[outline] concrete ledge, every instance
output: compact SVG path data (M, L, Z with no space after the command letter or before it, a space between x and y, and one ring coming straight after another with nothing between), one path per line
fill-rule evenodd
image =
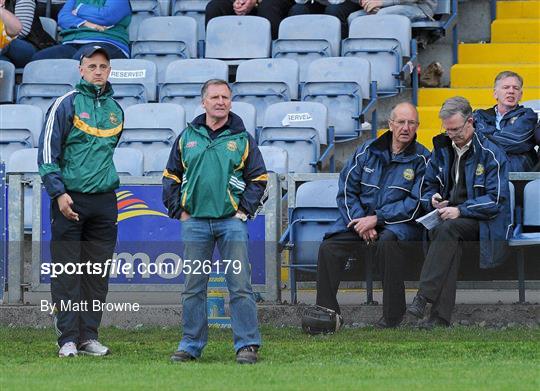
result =
M540 304L458 304L455 309L453 317L454 324L486 326L491 327L509 327L517 325L532 327L540 327ZM162 326L179 327L181 323L182 306L178 305L143 305L138 312L104 312L102 326L115 326L121 328L135 328L143 326ZM0 325L14 327L48 327L52 325L51 316L38 306L26 305L0 305ZM306 305L285 305L263 304L258 306L259 312L259 319L262 324L280 327L285 326L300 326L300 317ZM363 327L368 326L376 322L382 314L382 306L352 305L343 305L342 310L346 325L354 327Z

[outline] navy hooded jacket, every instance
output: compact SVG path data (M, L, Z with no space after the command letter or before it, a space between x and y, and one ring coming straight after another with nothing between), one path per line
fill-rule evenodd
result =
M535 144L535 127L538 120L537 114L531 109L522 106L518 106L504 115L500 122L500 130L496 128L496 114L495 107L485 110L476 110L473 115L476 131L482 134L502 148L506 152L509 162L509 171L516 172L530 171L537 161L537 157L534 150Z
M400 155L392 157L391 149L392 133L388 131L377 139L369 140L357 149L340 174L337 200L340 216L327 236L340 232L345 232L351 228L347 228L348 223L353 219L373 215L378 217L377 227L383 227L393 232L399 240L421 240L422 230L414 221L420 209L419 198L421 184L430 152L422 145L414 140Z
M510 209L508 175L508 163L505 153L496 145L475 131L471 146L473 153L465 162L465 173L467 193L467 200L458 206L462 218L471 218L479 220L480 259L480 268L491 268L502 264L506 256L507 242L512 232L510 216ZM443 199L450 199L451 170L455 155L450 138L445 135L439 135L433 138L434 148L426 170L422 188L421 201L423 209L428 212L434 209L431 203L431 198L435 193L439 193Z

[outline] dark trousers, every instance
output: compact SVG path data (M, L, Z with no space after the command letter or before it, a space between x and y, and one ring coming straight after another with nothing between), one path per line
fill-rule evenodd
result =
M117 236L117 211L116 196L114 192L94 194L86 194L70 192L73 202L72 209L79 214L79 221L72 221L65 218L59 210L57 201L53 200L51 206L51 229L52 233L51 248L52 259L54 263L84 263L88 262L104 264L107 260L112 258ZM91 339L98 339L98 330L102 316L102 311L93 311L92 306L94 299L104 304L108 290L108 271L105 277L101 274L88 274L85 268L83 275L63 273L51 279L51 288L52 300L56 308L55 321L55 326L60 347L67 342L79 343ZM69 303L87 303L87 307L81 307L79 312L66 307Z
M272 39L277 39L280 21L287 16L290 8L294 1L292 0L263 0L258 6L253 8L250 15L263 17L270 21L271 27ZM233 7L233 0L212 0L207 4L205 15L205 25L213 18L228 15L235 15Z
M456 285L460 262L462 256L463 242L479 240L479 225L478 220L465 218L456 218L458 219L447 220L431 230L429 234L430 243L428 252L423 265L420 278L420 285L418 293L432 303L431 316L436 315L450 323L452 311L455 305Z
M348 23L347 19L350 14L361 9L359 2L354 3L348 0L343 3L337 4L324 5L316 2L315 3L297 4L293 5L289 13L289 16L308 14L325 14L337 17L341 23L341 34L343 39L348 37Z
M348 259L355 259L360 260L367 256L374 256L374 260L378 263L382 275L383 287L383 315L387 321L394 321L399 319L404 315L406 308L405 298L404 277L408 249L412 244L408 242L398 241L396 235L388 230L382 230L377 241L373 245L369 246L354 232L339 233L324 240L319 248L317 278L317 296L316 303L321 306L332 309L340 314L340 310L336 296L344 271L344 267Z
M39 51L32 56L32 61L47 59L74 59L78 61L83 52L86 48L98 45L104 48L112 59L124 59L128 57L117 47L111 44L103 42L92 42L94 43L82 44L59 44Z

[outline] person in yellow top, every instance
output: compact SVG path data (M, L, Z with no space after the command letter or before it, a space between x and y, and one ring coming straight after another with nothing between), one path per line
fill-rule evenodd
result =
M19 34L22 29L22 25L19 20L14 14L10 12L5 9L5 0L0 0L0 49L2 49L9 44L9 42L13 39Z

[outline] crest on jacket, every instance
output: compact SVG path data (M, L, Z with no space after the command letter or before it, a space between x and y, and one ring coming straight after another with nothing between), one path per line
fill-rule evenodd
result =
M415 175L415 174L413 170L414 169L408 168L403 171L403 176L406 180L410 181L414 179Z
M483 174L485 170L484 171L484 166L482 164L478 164L476 168L475 175L478 176L482 175Z
M109 115L109 121L114 125L120 124L117 116L115 113L111 112Z

